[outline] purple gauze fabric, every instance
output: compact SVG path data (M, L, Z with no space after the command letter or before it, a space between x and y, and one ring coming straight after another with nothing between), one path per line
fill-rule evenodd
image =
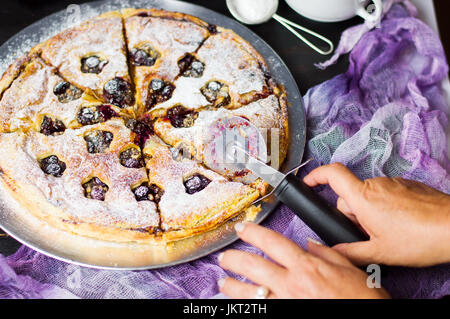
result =
M308 125L307 157L314 157L315 161L308 165L303 174L319 165L339 161L347 165L362 179L377 176L398 176L418 180L450 194L449 160L446 149L447 106L440 90L440 83L448 71L444 53L437 35L429 27L410 15L412 7L394 4L378 28L360 33L361 39L356 43L349 57L350 65L347 72L309 90L305 97ZM19 297L38 298L54 297L109 298L209 298L218 295L217 280L229 274L216 265L217 253L193 262L154 271L108 271L91 269L69 264L52 259L23 246L12 256L5 258L0 256L0 297L7 298ZM420 269L385 267L382 271L382 283L395 298L438 298L450 294L450 264ZM305 247L307 237L318 238L309 228L286 207L282 207L263 224L276 230ZM230 247L260 254L260 251L239 241ZM334 193L326 186L319 193L331 202L336 200Z

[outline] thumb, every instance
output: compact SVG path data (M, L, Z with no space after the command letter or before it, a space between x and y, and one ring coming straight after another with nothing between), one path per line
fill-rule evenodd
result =
M376 263L376 248L373 241L368 240L370 241L366 241L350 243L339 244L332 247L332 248L340 253L357 265L366 265L372 263Z

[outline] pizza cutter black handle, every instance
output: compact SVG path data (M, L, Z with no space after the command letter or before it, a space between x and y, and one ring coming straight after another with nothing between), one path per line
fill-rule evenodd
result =
M327 245L332 246L341 243L345 243L369 240L368 236L349 219L336 208L326 203L308 186L294 175L290 173L276 188L274 193L277 198L295 212Z

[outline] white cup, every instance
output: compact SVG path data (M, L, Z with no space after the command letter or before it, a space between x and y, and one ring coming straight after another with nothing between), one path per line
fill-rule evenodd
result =
M382 0L372 0L375 9L371 14L364 8L369 4L370 0L286 0L289 6L298 13L310 19L322 22L334 22L346 20L355 16L358 15L364 19L371 22L377 21L381 15L382 11Z

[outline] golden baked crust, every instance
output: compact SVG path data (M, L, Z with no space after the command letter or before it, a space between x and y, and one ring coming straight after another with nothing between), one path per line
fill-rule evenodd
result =
M19 58L13 63L12 63L4 73L0 79L0 98L1 98L3 94L11 85L14 80L18 77L29 62L31 59L31 55L29 54L25 54Z
M203 156L206 128L218 118L225 116L242 116L261 129L267 129L279 135L280 165L286 155L288 142L287 127L287 106L285 94L270 77L265 61L253 47L232 31L211 25L193 16L156 9L126 9L107 13L66 30L33 48L30 53L16 60L0 78L0 146L5 153L0 159L0 181L13 197L31 213L55 227L84 236L119 242L167 242L195 235L216 227L245 210L266 191L267 185L260 180L251 183L245 178L206 168ZM175 106L196 115L186 127L174 127L168 114ZM173 86L169 96L154 98L151 83L156 79ZM196 159L175 159L171 151L182 143L189 145ZM143 43L150 46L149 56L155 52L154 61L141 63L142 55L135 59L134 50L143 48ZM105 85L115 79L121 79L111 86L114 90L105 91ZM134 95L135 100L122 99L122 91ZM43 124L46 117L52 119L49 129ZM51 127L57 120L60 126L55 129ZM85 62L88 57L95 57L93 61Z

